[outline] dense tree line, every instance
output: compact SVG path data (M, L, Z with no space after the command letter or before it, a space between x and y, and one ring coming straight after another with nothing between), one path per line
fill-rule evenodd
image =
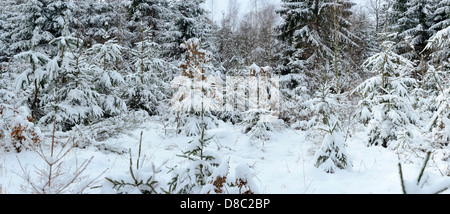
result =
M30 109L35 124L50 124L55 120L61 130L68 130L76 124L88 124L132 110L146 110L150 115L167 114L173 91L170 84L174 77L182 75L182 64L189 60L189 49L181 47L186 41L196 38L199 48L210 53L210 60L204 64L205 73L217 75L225 81L225 76L248 75L255 66L280 77L281 103L281 119L294 128L312 127L320 123L333 130L334 125L341 124L344 110L330 101L346 102L358 102L359 114L362 123L367 125L370 132L369 144L387 146L405 132L407 126L429 123L429 129L438 134L442 142L449 142L449 111L442 105L448 105L449 69L448 29L450 25L450 0L371 0L367 12L348 0L283 0L279 6L266 1L255 1L254 9L241 17L237 16L240 3L231 0L219 23L214 22L204 7L204 0L103 0L6 0L0 2L0 60L2 67L0 83L0 103L5 109L25 106ZM243 121L244 115L213 112L211 118L234 121ZM332 106L314 113L308 105L316 106L317 102ZM425 115L433 115L434 121L427 121ZM412 117L415 112L420 112L419 118ZM322 119L318 120L316 113L322 114ZM330 136L342 136L331 131ZM332 117L335 124L330 124Z

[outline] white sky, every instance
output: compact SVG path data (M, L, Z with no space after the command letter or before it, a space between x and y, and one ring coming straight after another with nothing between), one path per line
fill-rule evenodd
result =
M218 22L219 21L221 20L228 6L228 1L230 0L206 0L205 4L205 8L213 12L209 15L214 16L214 20ZM240 5L240 15L246 14L244 13L247 12L254 10L254 2L255 0L237 0ZM354 2L363 7L366 5L367 0L351 0ZM257 0L259 3L265 1L278 4L281 3L281 0Z
M222 19L223 15L227 9L228 5L228 0L206 0L205 3L205 8L213 12L209 15L214 16L214 21L219 21ZM238 0L238 2L240 6L240 14L238 15L242 15L248 12L254 10L254 0ZM265 1L272 3L276 3L278 4L282 1L280 0L258 0L258 4L259 4Z

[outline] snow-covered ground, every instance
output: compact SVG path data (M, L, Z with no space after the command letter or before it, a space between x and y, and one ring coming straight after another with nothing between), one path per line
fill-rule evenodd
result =
M405 180L412 182L417 179L425 154L419 151L399 155L394 151L380 147L367 147L364 142L365 134L363 130L352 134L348 141L347 151L351 159L352 169L338 171L332 175L314 167L314 154L320 145L320 140L308 139L306 133L298 130L286 129L273 133L272 142L249 143L249 136L242 134L239 126L221 122L218 129L209 130L208 134L214 137L207 148L216 152L224 159L229 158L230 162L230 174L234 174L234 170L238 165L245 164L251 168L254 174L253 179L259 189L259 193L268 194L319 194L323 193L338 194L342 193L375 194L381 193L392 194L401 194L402 190L399 175L398 163L399 157L402 163ZM191 139L183 136L178 136L164 129L159 117L152 117L133 127L129 127L114 137L102 142L96 142L84 149L76 148L67 156L64 162L69 167L76 167L84 160L93 157L92 162L83 174L93 178L101 175L94 187L87 190L86 193L113 193L108 187L108 183L103 177L118 178L129 176L128 170L130 162L128 150L132 152L134 164L137 158L141 131L143 131L141 161L144 166L149 166L153 163L158 166L167 161L158 177L159 182L170 182L171 174L167 172L169 167L177 165L182 166L186 160L178 156ZM24 173L19 164L31 173L31 177L37 177L35 170L41 168L45 165L41 158L33 151L25 151L20 153L1 153L0 158L0 184L2 188L2 193L28 193L24 188L26 184L22 177ZM448 162L442 161L438 154L432 157L427 170L431 183L440 182L445 180L444 174L448 168Z

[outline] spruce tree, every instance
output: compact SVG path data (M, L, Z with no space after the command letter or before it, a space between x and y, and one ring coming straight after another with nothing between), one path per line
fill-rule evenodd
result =
M418 59L417 55L421 53L425 47L427 41L431 36L429 31L430 25L429 19L431 12L431 6L428 0L409 0L406 4L407 9L403 15L403 27L402 31L398 31L398 36L400 40L406 43L409 47L405 47L405 49L413 49L409 50L406 56L411 59Z
M418 122L414 109L409 99L411 88L415 87L416 80L408 76L412 70L414 65L411 61L393 52L394 43L387 41L383 43L383 50L367 59L364 65L375 76L365 81L357 87L354 91L359 93L363 98L359 103L359 107L361 112L360 119L368 122L368 137L367 141L369 146L381 146L394 148L398 146L397 142L397 138L401 132L408 130L408 126Z
M59 50L57 56L48 63L49 75L45 88L45 93L40 104L44 106L44 115L39 121L44 124L50 124L56 121L57 127L62 130L68 130L77 124L93 122L103 116L103 110L98 102L100 95L92 86L92 82L94 75L92 68L88 63L82 48L82 40L76 37L71 36L65 31L63 35L51 41L52 45L56 46Z
M33 118L38 118L38 113L40 105L39 103L40 89L46 80L48 73L44 66L51 60L47 55L31 50L29 50L16 55L15 58L19 59L23 59L30 64L29 65L28 68L23 71L16 79L16 92L22 96L19 96L23 99L27 99L26 102L28 103L18 102L22 105L28 105L32 112Z
M125 76L125 80L127 87L126 93L127 103L130 109L139 109L146 110L151 115L159 113L157 111L158 105L168 99L168 92L170 87L168 78L175 69L161 56L162 53L161 46L151 40L150 30L145 30L143 25L141 28L141 41L135 44L135 49L131 50L133 69L134 70Z
M354 4L344 0L309 0L305 1L283 0L281 9L276 12L283 18L281 24L277 27L278 37L285 45L285 49L281 55L284 60L280 68L281 74L296 73L302 73L308 79L313 80L309 88L318 88L317 84L327 73L327 64L337 64L334 66L339 66L336 59L342 55L343 48L339 48L339 46L357 45L353 42L358 39L354 34L349 31L350 23L347 18L352 14L350 9ZM338 72L342 69L334 69Z
M94 65L93 69L95 70L93 78L94 86L100 95L98 101L99 104L104 112L105 116L114 116L128 109L127 108L126 104L121 95L122 95L121 89L125 82L124 78L118 69L117 64L118 61L122 61L122 52L123 48L116 39L110 39L104 30L104 39L106 42L102 44L94 44L88 51L94 60Z
M178 90L172 95L171 106L178 114L178 125L179 131L189 136L200 135L203 124L209 129L216 126L216 119L212 113L222 109L222 91L221 86L223 85L220 79L211 68L211 53L202 48L202 43L200 39L196 38L192 38L182 44L180 47L186 50L186 55L179 65L181 71L181 75L174 78L171 83L171 87Z
M185 50L179 49L179 45L188 40L192 38L201 38L203 44L203 48L206 49L210 46L209 41L210 36L211 38L211 25L207 18L208 12L202 6L206 0L188 0L190 1L175 0L171 7L173 11L174 15L173 20L173 28L170 29L171 32L177 32L173 36L174 46L172 47L172 51L169 56L174 56L178 59Z

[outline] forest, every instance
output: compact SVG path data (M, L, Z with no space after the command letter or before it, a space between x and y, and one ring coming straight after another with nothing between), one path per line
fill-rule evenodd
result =
M314 193L449 193L450 180L450 0L283 0L276 2L261 0L244 1L230 0L220 16L209 9L212 1L198 0L1 0L0 5L0 194L16 193L61 194L95 193L110 194L225 194Z

